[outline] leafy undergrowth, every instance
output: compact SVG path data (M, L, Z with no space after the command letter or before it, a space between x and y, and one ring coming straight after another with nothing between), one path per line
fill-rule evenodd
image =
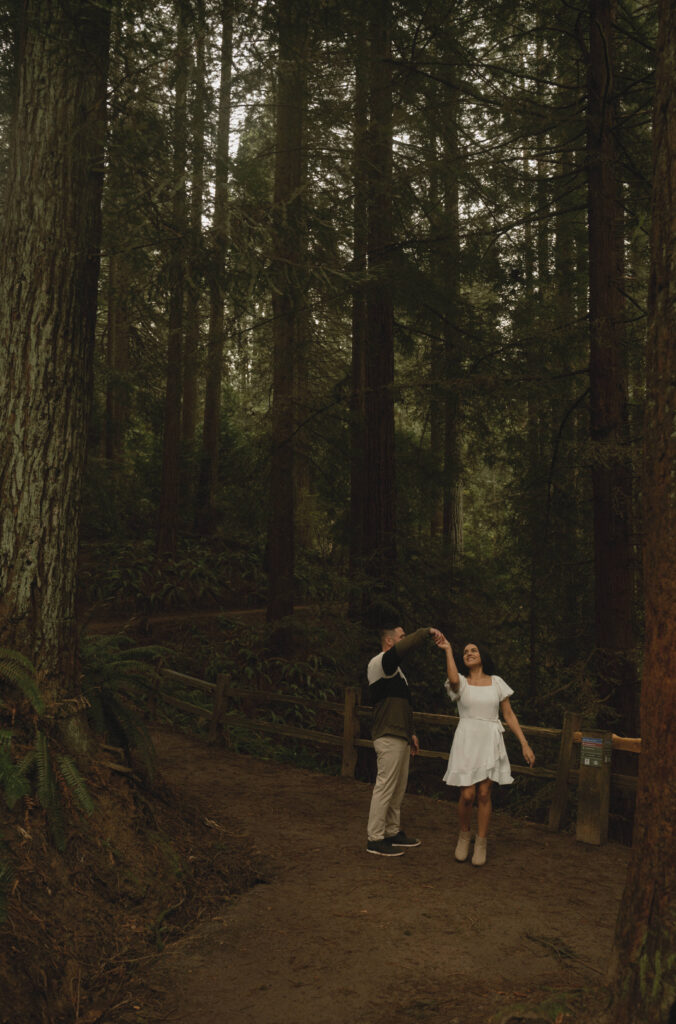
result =
M214 907L266 878L266 869L259 854L225 826L204 817L199 808L182 806L174 793L160 783L150 791L98 762L87 775L87 784L97 806L92 816L73 825L63 854L48 842L44 811L32 805L20 815L0 811L0 834L11 860L13 879L6 920L0 928L0 1023L5 1024L94 1024L98 1021L119 1019L129 1001L125 984L135 968L185 932Z

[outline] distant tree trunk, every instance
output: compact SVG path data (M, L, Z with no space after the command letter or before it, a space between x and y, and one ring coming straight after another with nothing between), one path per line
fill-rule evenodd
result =
M106 412L103 439L103 454L111 463L120 463L124 457L125 435L129 412L129 382L128 378L132 316L131 291L134 283L128 256L113 230L112 236L106 238L106 246L109 250L107 291L108 313L107 317L106 380ZM115 205L116 186L123 173L118 165L118 155L121 138L128 127L126 117L131 89L124 75L116 73L121 66L127 37L126 32L128 24L116 8L111 25L111 77L115 83L111 88L108 158L110 169L107 176L106 202L104 206L104 233L110 221L116 225L123 220Z
M304 178L303 122L305 114L307 17L304 3L293 0L280 0L278 11L279 43L279 67L277 84L275 181L274 186L274 234L272 259L273 363L272 448L268 545L269 571L268 620L276 620L292 613L294 602L295 516L294 433L295 425L294 402L297 352L302 321L302 306L304 298L300 293L298 276L304 260L305 246L304 232L300 222L301 188Z
M206 25L205 20L204 0L195 2L194 61L191 122L192 164L190 219L189 273L186 284L186 309L185 340L183 358L182 433L184 451L188 454L192 452L197 425L198 369L200 341L200 309L202 289L202 221L204 205L204 171L205 149L204 143L207 97L205 50ZM186 468L184 479L188 493L194 492L194 480L192 476L192 459Z
M391 54L391 0L372 0L370 7L370 90L368 217L368 255L369 281L367 289L367 337L365 367L365 470L367 486L363 538L364 551L374 591L391 590L395 573L396 553L396 526L395 495L393 303L390 274L393 240L392 197L392 77Z
M162 481L160 502L157 547L160 554L175 553L178 537L181 441L181 423L183 320L185 280L185 250L187 230L185 176L187 157L187 94L189 70L189 45L186 0L176 0L177 38L175 61L175 86L173 132L173 181L174 193L172 215L173 236L168 267L168 342L163 444Z
M197 521L204 532L211 533L216 526L216 501L219 472L220 409L224 339L224 287L225 265L228 241L228 190L233 38L233 16L234 2L225 0L221 6L222 32L218 122L216 145L212 248L209 283L209 325L203 432L203 446L198 495Z
M609 1024L664 1024L673 1020L673 1006L676 1001L676 856L676 685L676 503L674 468L676 464L676 392L673 385L676 375L676 268L674 264L676 241L676 10L670 0L660 0L653 149L652 256L649 290L649 319L647 349L647 396L644 438L644 476L645 536L644 553L646 644L641 699L641 730L642 742L632 855L617 924L609 975L613 998L607 1018Z
M620 713L619 728L632 732L637 724L637 684L634 657L632 515L632 480L628 446L628 428L623 290L623 228L620 189L616 176L617 152L615 137L614 50L613 42L617 0L590 0L590 35L588 77L588 124L587 131L588 183L591 430L594 450L592 469L595 563L595 622L600 694Z
M366 498L366 483L364 463L365 416L366 291L365 286L367 263L367 142L368 120L368 80L367 51L364 20L358 19L355 30L355 86L353 116L353 145L352 164L353 186L353 248L352 265L355 278L352 289L352 346L350 412L350 522L349 555L351 585L349 603L351 617L356 618L361 612L361 580L364 570L363 536Z
M92 361L98 282L110 12L103 3L30 0L25 4L17 102L0 242L0 412L5 427L0 435L0 491L2 498L0 541L0 645L18 649L35 663L41 688L50 702L78 689L75 607L76 562L79 538L81 484L92 389Z
M443 362L445 382L444 419L444 453L443 464L444 476L443 535L450 573L463 549L463 521L462 514L460 409L455 381L459 365L461 305L461 280L460 276L461 258L459 197L459 171L460 151L458 143L459 83L454 81L450 99L444 141L444 214L448 239L446 251L446 285L448 292L448 306L443 335Z

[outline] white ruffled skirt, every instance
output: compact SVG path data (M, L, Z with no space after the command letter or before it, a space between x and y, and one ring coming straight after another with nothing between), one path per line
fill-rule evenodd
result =
M513 779L503 737L504 727L501 721L461 717L454 736L449 756L448 765L443 779L449 786L464 787L489 779L501 785L513 783Z

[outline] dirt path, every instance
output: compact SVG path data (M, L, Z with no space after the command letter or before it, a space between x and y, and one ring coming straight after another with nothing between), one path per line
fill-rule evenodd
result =
M136 1000L139 1019L192 1024L348 1024L411 1024L476 1024L509 1019L503 1010L536 992L543 996L582 989L602 979L630 851L613 843L597 849L496 812L485 868L454 862L455 825L452 805L429 797L406 796L404 826L424 844L393 861L365 854L365 825L370 797L368 784L311 773L202 746L183 736L162 732L156 736L161 768L168 781L229 831L250 836L271 864L271 881L222 906L210 919L163 953L144 979L148 1016L144 1015L144 996Z

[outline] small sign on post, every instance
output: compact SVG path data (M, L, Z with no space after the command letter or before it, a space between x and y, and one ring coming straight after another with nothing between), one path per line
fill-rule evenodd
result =
M578 806L576 830L576 838L581 841L599 846L607 841L609 812L612 747L612 733L597 730L583 729L580 748L580 765L578 781Z

